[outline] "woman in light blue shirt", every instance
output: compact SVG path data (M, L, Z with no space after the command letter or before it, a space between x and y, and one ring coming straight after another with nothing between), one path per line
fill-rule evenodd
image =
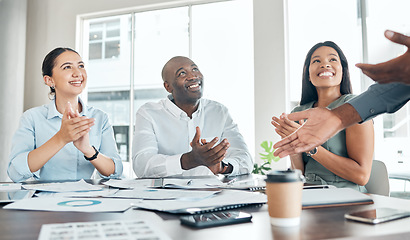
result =
M24 181L32 177L37 180L75 180L91 178L95 168L103 178L113 178L120 177L123 169L121 160L118 154L112 128L107 115L100 110L85 105L79 96L86 86L87 76L83 61L77 52L69 48L56 48L45 57L42 67L44 82L51 90L50 94L54 97L49 104L27 110L23 115L20 121L20 125L13 138L8 171L9 177L15 182Z

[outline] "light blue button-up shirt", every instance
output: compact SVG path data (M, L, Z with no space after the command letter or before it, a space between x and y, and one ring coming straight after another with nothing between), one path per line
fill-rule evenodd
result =
M34 173L30 171L27 161L29 152L41 146L59 131L63 115L56 110L55 101L51 101L49 104L33 108L26 111L21 118L19 127L12 139L12 147L9 159L8 174L10 178L15 182L21 182L33 177L37 180L70 180L89 179L96 168L88 161L84 157L83 153L76 148L72 142L67 144L44 165L41 169ZM91 127L89 134L90 142L99 152L112 159L115 164L115 173L107 177L100 174L103 178L116 178L121 176L123 169L122 163L118 153L112 127L109 121L107 114L100 110L85 105L79 97L79 101L83 107L80 115L90 118L95 118L95 125Z

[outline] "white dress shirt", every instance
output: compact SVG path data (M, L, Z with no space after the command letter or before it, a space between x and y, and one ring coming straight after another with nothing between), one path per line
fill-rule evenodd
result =
M201 99L197 111L193 112L192 119L171 101L172 97L170 94L166 99L162 100L157 103L146 103L137 111L133 144L133 167L134 171L138 177L159 177L179 175L189 176L208 175L213 174L207 167L201 166L188 170L182 170L180 161L182 154L192 151L190 144L196 132L196 127L200 127L201 133L200 138L209 142L215 137L219 137L219 142L226 138L230 144L224 162L229 163L234 167L231 175L247 174L251 172L253 167L253 161L242 136L239 132L237 125L234 123L226 107L217 102L206 99Z

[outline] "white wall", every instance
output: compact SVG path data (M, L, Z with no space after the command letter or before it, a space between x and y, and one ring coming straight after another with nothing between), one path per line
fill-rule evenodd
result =
M255 84L254 89L255 93L255 141L256 159L260 158L257 153L261 150L260 143L266 140L275 142L280 139L274 131L274 127L270 124L272 116L279 116L282 112L287 112L286 109L289 104L287 100L286 61L286 40L284 6L284 1L280 0L254 0L254 78ZM275 169L282 169L287 167L287 160L283 159L271 166Z
M0 91L0 177L0 181L6 181L8 178L6 172L8 164L8 157L11 145L11 138L18 126L19 120L23 110L24 88L25 50L27 0L0 0L0 32L1 34L0 41L0 73L1 84Z

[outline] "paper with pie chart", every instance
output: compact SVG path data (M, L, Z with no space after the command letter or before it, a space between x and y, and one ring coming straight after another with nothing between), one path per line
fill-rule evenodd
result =
M33 198L29 199L26 199L14 202L3 207L5 209L33 210L40 211L57 211L80 212L122 212L133 206L139 202L139 200L133 199L120 199L98 198Z

